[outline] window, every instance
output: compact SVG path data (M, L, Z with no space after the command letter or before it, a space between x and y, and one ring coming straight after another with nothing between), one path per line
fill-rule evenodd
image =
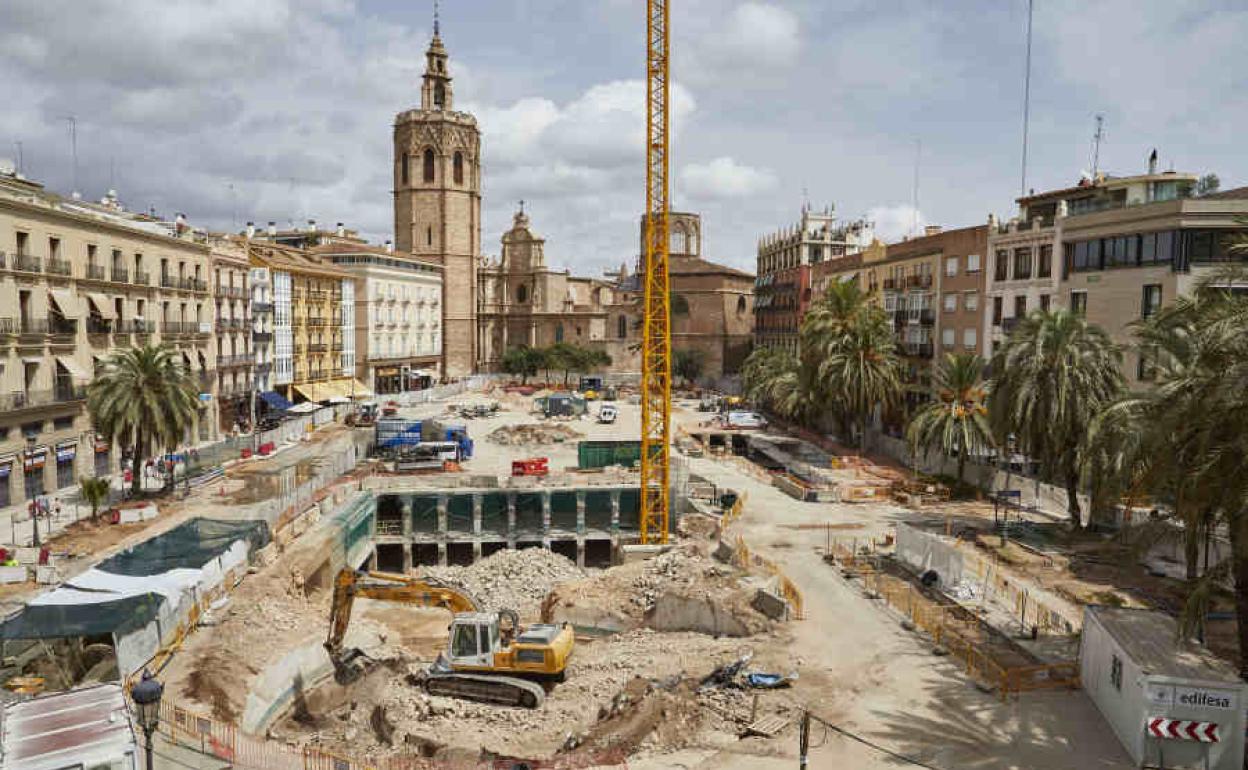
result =
M458 625L455 629L452 645L452 657L464 657L475 656L477 653L477 628L472 625Z
M428 148L424 151L423 158L423 181L427 183L435 182L435 156L432 148Z
M1032 273L1032 247L1021 247L1014 249L1014 273L1013 278L1017 280L1030 278Z
M966 259L966 273L978 273L980 270L980 254L969 254Z
M973 327L963 330L963 346L968 350L974 350L977 346L977 329Z
M427 225L427 230L426 234L427 238L427 246L433 246L432 231L432 227Z
M1026 315L1027 309L1027 297L1024 295L1019 295L1014 298L1014 317L1020 319Z
M1071 291L1071 297L1070 308L1072 313L1078 315L1082 316L1086 315L1087 301L1087 291Z
M1042 278L1047 278L1051 276L1052 272L1053 246L1050 244L1040 245L1037 267L1037 277Z
M1162 303L1162 286L1158 284L1147 284L1142 287L1142 301L1141 314L1142 318L1147 319L1155 315L1160 308Z
M958 269L958 258L955 256L946 258L945 271L946 276L953 277L957 275Z
M62 456L63 450L57 449L57 463L56 472L58 489L64 489L68 487L72 487L75 483L74 470L74 461L72 452L67 458Z
M1116 654L1112 655L1110 674L1111 683L1115 689L1121 691L1123 678L1123 667L1122 660Z
M995 255L994 274L994 280L1001 281L1008 280L1008 250L1001 249L996 251Z
M737 306L737 313L740 314L745 312L747 308L747 304L746 299L744 295L738 297Z
M942 345L946 348L950 348L954 346L956 342L956 331L951 328L942 329Z
M620 315L617 320L617 336L619 339L623 339L627 338L628 320L626 316Z
M401 157L400 171L402 184L406 186L409 182L409 163L410 157L408 153L404 152Z
M455 185L462 185L464 181L464 161L462 152L457 151L453 157L453 180Z
M1146 382L1155 380L1157 373L1157 368L1156 364L1157 356L1157 349L1153 347L1145 347L1140 349L1137 365L1137 379Z
M110 474L110 449L106 448L102 451L97 448L94 461L94 472L97 477L102 477Z
M562 324L557 324L555 328L555 343L564 342L564 328Z
M16 234L16 253L20 256L28 254L28 249L29 237L28 233L17 231Z
M957 294L949 293L944 295L943 300L944 312L951 313L957 311Z
M993 324L998 326L1002 323L1003 317L1003 297L997 296L993 298Z
M436 82L434 89L434 103L437 108L443 108L445 105L445 85L441 82Z
M1047 312L1050 310L1050 294L1041 294L1039 298L1039 306L1042 311Z
M969 312L974 312L978 310L978 292L968 292L964 294L963 303L964 309Z
M528 296L528 288L524 284L518 287L516 295L518 304L523 304L527 302Z

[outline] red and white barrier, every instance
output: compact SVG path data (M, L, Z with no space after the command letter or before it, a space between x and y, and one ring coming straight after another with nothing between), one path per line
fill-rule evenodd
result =
M1218 723L1187 720L1182 720L1159 717L1150 717L1146 722L1146 732L1152 737L1164 739L1190 740L1205 743L1216 743L1220 740Z

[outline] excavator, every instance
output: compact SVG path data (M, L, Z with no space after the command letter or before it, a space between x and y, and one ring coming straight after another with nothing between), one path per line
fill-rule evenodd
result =
M358 597L394 602L419 607L442 608L453 613L447 648L421 677L420 685L430 694L501 705L536 708L544 701L545 691L539 680L563 682L574 644L574 632L568 624L533 624L523 628L515 611L482 612L480 603L465 590L436 579L381 572L343 569L336 576L330 615L330 628L325 647L334 665L336 680L344 685L359 678L377 662L357 648L344 649L343 643L351 618L354 600Z

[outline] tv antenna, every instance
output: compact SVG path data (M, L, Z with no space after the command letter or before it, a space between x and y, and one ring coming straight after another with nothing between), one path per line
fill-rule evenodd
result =
M1092 176L1094 183L1098 175L1099 167L1099 156L1100 148L1105 136L1103 127L1104 119L1104 115L1099 113L1095 115L1096 130L1093 137Z
M76 135L76 116L71 115L62 118L68 122L71 146L72 168L72 193L79 193L78 178L78 159Z

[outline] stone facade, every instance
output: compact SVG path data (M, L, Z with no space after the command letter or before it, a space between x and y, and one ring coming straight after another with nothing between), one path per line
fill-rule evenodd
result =
M439 263L444 267L442 307L442 374L452 379L471 374L477 366L477 269L481 253L481 217L480 134L474 116L453 110L453 93L447 52L436 32L427 51L420 108L404 111L396 117L393 136L395 237L398 251Z

